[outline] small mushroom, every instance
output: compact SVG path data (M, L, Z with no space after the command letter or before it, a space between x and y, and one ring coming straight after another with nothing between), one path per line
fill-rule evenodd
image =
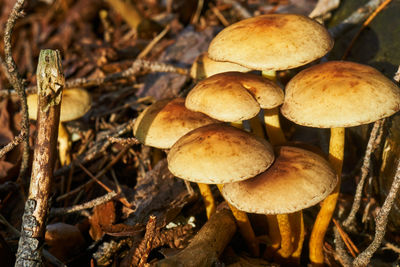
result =
M284 94L281 88L271 81L261 76L249 73L231 72L226 72L214 75L199 82L189 93L186 99L185 105L189 109L201 112L219 120L229 122L239 122L253 118L259 113L261 108L266 112L275 108L282 104L284 98ZM266 122L266 128L272 144L276 142L275 128ZM262 134L257 135L262 136Z
M59 153L60 161L61 165L67 165L71 163L70 154L69 155L71 145L69 135L62 122L65 122L75 120L83 116L91 107L91 97L89 93L85 90L80 88L65 89L62 94L62 98L60 116L60 120L58 137L59 149ZM28 95L27 99L29 118L35 120L37 119L38 105L38 98L37 94Z

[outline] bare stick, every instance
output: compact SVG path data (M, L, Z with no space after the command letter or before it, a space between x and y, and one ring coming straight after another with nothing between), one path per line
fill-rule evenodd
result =
M24 3L24 0L17 0L11 12L7 21L6 26L4 37L4 47L5 59L9 80L12 85L17 92L21 102L21 110L22 114L21 129L22 134L24 137L24 144L22 160L18 180L24 185L26 172L28 167L29 155L29 123L27 103L25 90L22 79L20 77L14 60L12 56L12 50L11 41L12 33L15 23L18 18L22 16L22 7Z
M236 227L235 220L230 210L224 209L215 213L214 213L198 233L191 241L189 245L183 250L175 255L160 261L153 265L157 267L162 266L162 267L183 266L187 267L208 266L213 266L222 252L233 236L236 231Z
M59 51L49 50L42 50L40 53L37 71L38 99L39 103L37 125L37 138L34 153L30 186L22 221L21 232L17 254L16 266L42 266L42 248L49 206L49 199L53 174L54 165L57 154L56 150L62 90L64 86L64 76L62 70L61 58Z
M357 257L353 262L353 266L367 266L371 258L376 251L380 246L382 241L385 234L388 217L390 211L393 205L397 193L400 186L400 160L397 166L396 174L393 180L390 190L382 206L375 219L376 228L375 231L375 235L373 240L371 244L361 253Z
M7 153L17 146L24 140L26 132L21 131L19 135L15 137L14 138L12 141L5 146L0 149L0 158L1 158Z
M386 0L371 0L366 3L366 4L359 8L355 11L348 17L339 24L334 27L329 29L329 31L333 38L336 38L355 24L357 24L364 20L377 9L380 4Z
M104 77L94 78L89 79L87 78L77 78L66 82L65 88L86 87L101 85L101 84L135 76L141 72L168 72L175 73L183 75L189 75L189 69L177 67L171 64L160 62L141 59L136 59L129 68L123 71L110 74ZM0 92L0 97L11 94L15 94L14 90L9 92L4 90ZM32 86L27 89L27 93L32 93L36 91L36 86Z
M346 267L350 267L353 259L348 255L345 248L345 244L341 237L341 236L337 227L335 225L334 228L334 236L335 236L334 240L335 246L335 250L339 259L338 259L343 266Z
M355 195L351 210L348 216L343 223L343 226L348 229L354 224L355 220L355 216L359 209L361 204L362 192L367 176L370 170L371 159L371 155L377 145L376 142L378 139L377 137L379 129L381 128L384 122L384 119L375 122L372 130L371 131L364 158L362 167L361 168L361 178L357 186Z
M102 196L82 204L76 205L71 207L59 208L52 208L50 212L52 216L60 215L64 215L68 213L78 212L85 209L89 209L99 205L107 202L114 198L114 197L118 195L115 191L112 191Z

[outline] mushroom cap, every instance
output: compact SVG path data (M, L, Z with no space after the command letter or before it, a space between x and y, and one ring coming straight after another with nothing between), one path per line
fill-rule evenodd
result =
M332 61L313 66L300 72L293 78L289 82L286 87L285 100L281 110L282 114L291 121L301 125L322 128L347 127L365 124L376 121L382 118L392 115L400 109L400 88L378 71L372 67L356 63L343 61Z
M253 178L240 182L225 184L222 190L222 194L227 201L240 210L251 213L272 214L278 214L291 213L314 205L326 198L332 191L337 183L337 176L333 168L327 160L320 156L312 152L297 147L283 146L277 148L276 158L275 161L269 169Z
M90 94L86 90L79 88L64 89L62 93L62 98L60 114L60 122L71 121L79 118L83 116L91 107L91 102L92 102ZM37 119L38 105L38 94L32 94L27 96L27 101L29 116L29 118L35 120Z
M305 16L293 14L267 14L243 20L229 26L220 32L211 42L208 50L210 58L219 61L227 61L242 65L251 69L262 70L281 70L293 68L304 65L325 55L333 46L333 40L327 30L319 23Z
M217 122L217 120L213 119L202 113L189 110L185 107L185 98L177 98L175 99L166 99L158 101L146 108L137 118L133 130L134 136L142 143L146 145L163 149L169 149L177 140L188 132L202 126Z
M220 73L232 71L245 72L249 72L249 69L240 65L229 62L222 62L213 60L209 57L207 51L198 56L192 65L190 72L192 78L200 80L211 76Z
M210 184L217 184L244 180L254 176L260 173L266 169L272 164L274 157L272 146L266 141L249 133L231 126L223 124L211 124L196 129L183 136L172 146L167 157L169 170L176 176L189 181Z
M273 82L259 75L249 73L233 72L226 72L214 75L199 82L188 94L185 104L188 109L201 112L221 121L232 122L246 120L255 116L260 112L260 107L267 109L273 108L282 104L284 97L283 90Z

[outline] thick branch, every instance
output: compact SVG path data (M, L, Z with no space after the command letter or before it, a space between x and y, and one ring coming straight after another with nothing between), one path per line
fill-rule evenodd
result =
M217 262L218 258L230 241L236 231L236 226L234 218L230 210L224 209L213 214L204 226L200 230L198 234L194 237L189 245L183 250L177 254L156 263L153 266L157 267L184 266L188 267L211 266Z
M39 57L39 61L37 70L38 100L37 138L34 153L30 186L22 221L21 234L17 255L16 266L42 266L41 257L42 253L41 249L44 241L45 226L49 208L49 199L54 166L55 160L57 156L56 150L62 90L64 86L64 77L62 72L61 59L58 51L50 50L42 50Z

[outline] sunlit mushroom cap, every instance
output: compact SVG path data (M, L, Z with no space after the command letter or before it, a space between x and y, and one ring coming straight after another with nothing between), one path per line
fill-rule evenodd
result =
M78 88L72 88L63 90L60 114L60 122L75 120L83 116L91 107L91 96L86 90ZM27 102L28 106L29 118L35 120L37 119L38 102L38 98L37 94L32 94L27 96Z
M268 142L249 133L231 126L223 124L212 124L197 129L190 132L178 140L172 147L167 157L169 170L177 177L194 182L210 184L218 183L217 184L244 180L254 176L268 168L272 163L274 159L273 151L271 146Z
M204 52L196 58L191 68L190 73L191 77L198 80L206 78L219 73L227 72L231 71L248 72L251 70L240 65L228 62L221 62L210 59L207 52Z
M249 73L231 72L227 72L214 75L201 81L188 93L185 104L188 109L201 112L221 121L234 122L250 119L258 114L261 108L273 108L283 103L284 96L282 89L277 85L271 81L259 75Z
M392 115L400 109L400 88L378 71L372 67L356 63L343 61L332 61L313 66L300 72L287 84L286 89L285 101L281 109L283 115L290 120L300 125L323 128L344 127L356 126L373 122L385 117Z
M306 64L323 56L333 47L333 40L326 29L319 23L305 16L293 14L268 14L246 19L233 24L221 31L212 41L208 50L210 58L219 61L227 61L242 65L251 69L262 70L281 70L293 68Z
M270 214L279 214L295 212L314 205L326 198L334 188L337 182L337 176L329 162L322 157L312 152L296 147L283 146L277 148L276 158L274 163L264 172L253 178L240 182L225 184L222 191L223 196L227 201L240 210L251 213Z
M177 140L188 132L202 126L217 122L217 120L211 118L206 115L199 112L195 112L187 109L184 104L186 99L182 98L177 98L175 99L166 99L158 101L148 107L140 114L136 120L133 131L136 138L142 143L146 145L163 149L169 149Z

